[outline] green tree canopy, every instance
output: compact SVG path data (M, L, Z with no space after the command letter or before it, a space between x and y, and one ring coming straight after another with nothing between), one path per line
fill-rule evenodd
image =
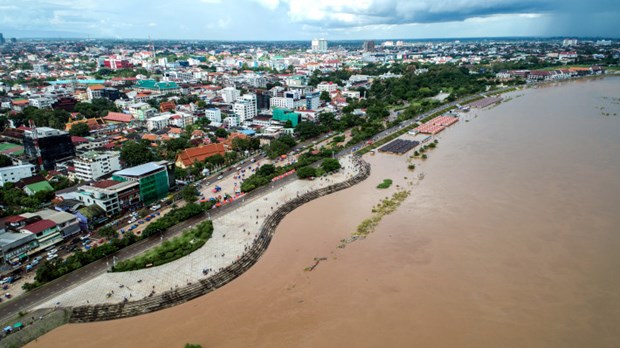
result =
M295 129L295 134L302 140L304 140L316 137L320 135L322 131L322 127L313 122L305 121L299 123Z
M181 191L181 197L188 203L193 203L196 201L197 197L196 190L195 186L190 184L191 185L186 185Z
M13 165L11 160L8 156L1 154L0 155L0 167L6 167L11 166Z
M77 136L86 136L90 135L90 130L88 124L84 123L78 123L72 125L70 131L68 132L72 135Z
M325 158L321 164L321 168L326 172L331 172L339 170L341 166L338 160L333 158Z
M302 179L316 176L316 169L313 167L309 166L305 166L298 169L296 173L297 173L298 177Z
M322 91L320 95L320 100L326 102L331 102L331 98L329 92L325 91Z
M121 158L129 167L135 166L149 162L155 159L153 154L150 150L146 144L133 141L128 141L123 144L121 151Z
M228 132L224 129L223 128L219 128L215 131L215 135L220 138L226 138L228 136Z

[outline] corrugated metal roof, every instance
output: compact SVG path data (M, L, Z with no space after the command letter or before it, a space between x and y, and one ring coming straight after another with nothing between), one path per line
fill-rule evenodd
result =
M114 173L114 175L123 176L127 176L136 177L141 176L160 169L165 167L152 162L148 163L118 171Z

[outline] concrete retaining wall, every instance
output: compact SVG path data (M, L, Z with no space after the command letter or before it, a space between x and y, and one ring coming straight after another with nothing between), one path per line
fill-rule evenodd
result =
M350 187L366 179L370 174L370 165L356 156L355 161L359 168L359 172L353 177L343 182L339 183L298 196L277 209L262 224L258 237L250 249L238 260L213 276L185 286L158 294L139 300L113 304L105 304L81 306L72 308L70 323L87 322L109 320L139 315L171 307L188 301L208 293L230 282L246 271L255 264L268 247L278 224L289 213L301 205L318 198Z

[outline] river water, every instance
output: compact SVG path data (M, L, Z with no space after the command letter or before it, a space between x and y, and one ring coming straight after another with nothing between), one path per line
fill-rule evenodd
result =
M424 162L416 159L417 169L412 173L407 168L407 157L382 154L366 157L373 166L371 177L355 187L312 202L294 211L282 222L269 249L252 269L225 287L183 305L147 315L115 321L62 326L30 345L37 347L181 347L188 342L217 347L617 347L620 340L620 252L620 99L620 78L574 82L558 86L509 93L512 100L488 110L469 112L463 120L438 136L439 144ZM336 247L370 214L373 205L396 190L396 185L413 190L411 195L395 213L385 217L373 234L342 249ZM384 178L394 179L394 185L385 191L375 188ZM316 258L326 257L312 272L304 271Z

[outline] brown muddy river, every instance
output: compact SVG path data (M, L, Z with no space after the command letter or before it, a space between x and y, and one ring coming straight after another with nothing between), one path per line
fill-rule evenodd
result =
M413 173L407 171L407 158L381 154L367 157L373 165L372 177L355 187L315 201L294 211L282 222L268 251L250 271L221 289L186 304L152 314L116 321L64 326L39 339L32 347L183 347L185 343L198 343L205 347L616 347L620 346L620 132L620 99L620 77L597 81L572 82L563 86L511 93L513 100L486 111L471 111L464 119L439 135L439 145ZM395 191L395 185L406 186L421 171L425 179L412 185L412 194L394 214L387 216L367 239L338 248L339 241L351 234L379 200ZM393 188L378 191L375 186L385 178L394 179ZM304 272L316 257L328 257L313 272Z

